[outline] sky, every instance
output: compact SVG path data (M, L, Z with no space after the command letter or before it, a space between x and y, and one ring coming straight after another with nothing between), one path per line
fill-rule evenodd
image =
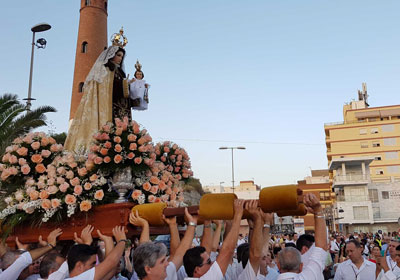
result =
M399 36L400 16L400 1L375 1L370 0L336 1L312 0L305 1L235 0L145 0L108 0L108 38L123 26L129 42L126 48L125 68L133 76L136 59L140 60L146 81L151 85L149 111L134 113L134 119L146 127L155 142L170 140L185 148L190 155L194 174L205 185L231 185L231 150L218 150L222 146L244 146L247 150L234 150L235 181L252 180L261 187L294 183L310 175L310 169L327 169L324 123L342 121L342 105L356 98L363 81L367 83L370 106L399 105L400 43ZM32 35L30 28L36 24L46 22L52 26L51 30L37 34L37 38L43 37L48 41L46 49L35 49L32 96L33 106L52 105L58 111L47 115L51 125L42 131L67 132L79 19L80 0L20 0L16 1L3 1L0 11L1 33L4 41L0 46L0 94L15 93L22 99L27 97Z

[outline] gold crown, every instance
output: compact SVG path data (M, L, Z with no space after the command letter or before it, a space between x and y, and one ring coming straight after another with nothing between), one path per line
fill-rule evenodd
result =
M126 37L126 36L123 35L124 31L122 26L119 32L120 33L114 33L111 37L111 41L113 46L118 46L122 48L123 48L127 45L128 41Z
M135 65L136 70L139 72L141 72L142 65L140 64L138 60L137 61Z

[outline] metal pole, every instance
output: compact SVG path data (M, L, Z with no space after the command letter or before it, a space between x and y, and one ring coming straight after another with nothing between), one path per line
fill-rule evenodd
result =
M235 192L234 179L234 165L233 150L235 148L231 148L232 160L232 185L233 193Z
M31 105L31 97L32 83L33 69L34 55L35 37L35 32L33 32L32 42L31 59L30 68L29 85L28 91L27 106L26 105L27 111L30 111Z

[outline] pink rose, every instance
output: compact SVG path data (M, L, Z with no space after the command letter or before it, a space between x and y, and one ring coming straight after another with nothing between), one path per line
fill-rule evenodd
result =
M15 151L19 154L18 155L22 156L26 156L28 153L28 149L25 147L21 147Z
M154 185L158 185L160 181L157 177L153 176L150 178L150 182Z
M50 194L54 194L58 192L58 188L56 186L52 185L50 185L47 189L48 193Z
M42 156L39 154L35 154L31 156L31 161L35 163L41 163L43 160Z
M33 150L38 150L40 147L40 142L35 141L35 142L32 143L31 146Z
M30 165L24 164L25 165L21 166L21 172L25 175L29 174L31 170L32 169L28 166Z
M47 199L49 197L49 193L47 191L43 190L39 193L39 197L42 199Z
M62 192L66 192L69 187L69 184L65 182L63 183L59 186L60 191Z
M50 209L51 207L51 201L48 199L43 199L41 203L41 207L46 210Z
M70 184L73 186L79 185L80 181L78 177L74 177L71 181L70 179Z
M141 157L137 157L134 159L134 163L136 164L140 164L142 162L142 158Z
M131 143L129 147L130 151L131 149L132 151L137 149L137 144L135 143Z
M109 133L111 128L110 125L106 124L108 125L104 125L102 128L105 132Z
M98 145L94 145L90 147L90 151L93 152L98 152L100 148Z
M67 179L71 179L75 176L73 171L72 170L68 170L70 171L67 171L65 175Z
M117 136L113 138L114 142L117 143L121 143L122 140L121 137Z
M130 142L134 142L137 138L137 136L133 134L129 134L127 137L128 141Z
M41 139L41 146L45 147L46 146L49 144L49 139L45 137Z
M127 156L128 159L133 159L135 156L133 152L130 152Z
M97 174L92 174L94 175L91 175L89 179L90 179L91 183L92 182L96 181L98 177Z
M122 150L122 146L120 144L116 144L118 145L115 145L114 151L118 153L120 153Z
M84 166L83 168L78 168L78 172L79 176L83 177L84 176L87 174L87 170Z
M52 208L57 208L61 205L61 201L58 199L53 199L52 198L51 203Z
M89 200L85 200L81 202L80 205L80 211L86 211L86 212L90 210L92 207L92 205L90 201Z
M31 144L33 140L32 137L32 136L33 135L29 134L27 135L22 139L23 141L24 142L28 144Z
M23 158L19 158L18 160L18 164L21 166L27 163L27 161Z
M34 190L35 191L31 191L29 194L30 200L37 200L39 197L39 192Z
M117 154L116 156L115 154L114 161L116 164L120 163L123 159L121 155Z
M100 154L104 156L106 156L108 153L108 149L104 148L101 148L100 150Z
M76 197L74 196L75 195L67 194L65 198L65 203L69 205L77 203L76 202Z
M142 186L145 191L150 191L151 187L151 184L149 182L145 182Z
M104 148L110 149L112 147L112 143L108 141L106 141L103 146L104 146Z
M84 184L84 189L86 190L90 190L92 188L92 184L88 182Z
M35 171L39 173L44 173L46 170L45 166L42 164L37 164L35 167Z
M57 144L52 144L50 147L50 151L54 153L54 152L58 152L58 148Z
M62 177L57 177L56 180L57 184L61 184L65 182L65 179Z
M9 160L9 161L11 164L15 164L18 163L18 158L14 155L10 155Z
M158 187L159 186L155 185L151 187L150 192L154 194L156 194L158 191Z
M122 134L123 130L123 128L122 127L118 127L115 131L115 134L119 136ZM115 142L115 137L114 140ZM118 141L117 143L119 143Z
M102 163L103 162L103 158L99 157L97 157L94 159L94 163L98 165Z
M156 199L157 198L153 195L149 195L148 197L148 201L151 203L154 203Z
M133 191L133 192L131 196L133 200L138 200L139 196L143 194L142 193L140 190L137 190Z
M103 190L99 190L95 192L94 197L94 198L98 200L102 200L104 196L104 194Z
M109 156L105 156L103 161L105 162L103 163L107 163L111 162L111 157Z
M81 195L81 194L83 190L81 185L76 185L74 188L74 194L79 195L77 196Z

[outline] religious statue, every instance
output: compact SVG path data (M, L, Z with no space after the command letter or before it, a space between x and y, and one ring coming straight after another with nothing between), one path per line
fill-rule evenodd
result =
M122 119L125 115L131 120L131 113L132 101L129 97L129 85L124 68L125 45L128 43L121 27L120 33L113 34L112 41L112 45L103 51L97 59L89 73L85 81L83 89L84 93L71 124L65 144L65 150L78 152L87 151L92 140L92 136L102 128L107 122L111 122L116 118Z
M129 92L130 97L132 100L132 108L135 110L147 110L149 101L148 94L148 90L150 87L143 78L144 78L144 75L141 69L143 65L141 65L138 60L135 65L136 71L133 79L128 82L130 83Z

